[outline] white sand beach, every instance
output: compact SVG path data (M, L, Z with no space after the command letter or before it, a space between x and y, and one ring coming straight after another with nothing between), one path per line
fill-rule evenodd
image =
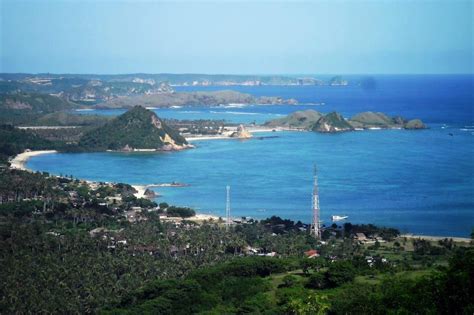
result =
M446 239L451 239L455 242L460 242L469 243L473 241L472 239L468 238L459 237L441 236L435 236L421 235L407 234L403 234L399 236L402 238L413 239L421 239L429 241L437 241Z
M26 163L30 157L41 155L44 154L48 154L57 153L57 151L55 150L39 150L37 151L26 151L15 156L10 162L11 166L10 167L14 169L18 169L23 170L30 171L30 170L26 168Z

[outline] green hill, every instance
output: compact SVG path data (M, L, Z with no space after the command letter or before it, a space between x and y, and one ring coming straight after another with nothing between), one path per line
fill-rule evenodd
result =
M386 115L382 113L376 112L378 113L370 112L365 112L354 115L350 120L351 124L356 128L368 128L372 127L389 128L396 124L394 120Z
M96 151L111 150L116 150L129 151L135 149L177 150L188 147L185 139L176 131L167 126L155 113L137 105L125 113L113 119L104 125L85 134L80 140L79 145L83 149Z
M355 128L381 128L385 129L390 128L418 129L427 129L426 125L419 119L415 119L408 121L404 118L399 116L391 117L379 112L365 112L354 115L348 122Z
M99 126L104 124L112 118L107 116L95 115L81 115L64 112L54 112L42 116L35 120L28 123L28 125L49 126Z
M336 112L333 112L321 117L311 128L312 132L313 131L329 133L335 132L350 131L354 129L342 116L342 115Z
M0 109L5 110L16 110L23 111L44 113L48 113L76 108L77 106L76 104L66 101L56 96L46 94L30 93L18 93L16 94L0 94Z
M414 119L409 121L399 116L391 117L379 112L365 112L354 115L351 119L345 120L340 113L334 112L325 115L313 110L308 110L304 111L299 111L292 113L285 117L266 122L264 125L270 127L297 128L319 132L329 132L327 133L347 131L357 129L364 129L375 128L388 129L392 128L405 129L426 129L427 127L420 119Z
M285 117L273 120L265 123L266 126L273 127L282 127L297 128L308 129L316 123L322 116L322 114L316 111L312 110L307 110L305 111L297 111Z

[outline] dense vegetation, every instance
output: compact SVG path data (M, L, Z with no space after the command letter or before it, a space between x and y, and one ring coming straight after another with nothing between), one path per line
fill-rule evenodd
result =
M372 269L358 264L354 261L329 262L323 259L309 261L312 268L310 272L304 273L299 269L304 262L293 259L243 258L193 272L183 279L152 282L123 299L112 313L118 313L175 314L240 314L244 313L261 314L375 314L397 313L408 314L470 314L474 309L473 295L474 291L474 249L458 249L451 259L448 267L439 268L427 273L418 275L414 272L401 272L395 273L393 268L380 266ZM373 272L380 273L377 280L366 280L362 275Z
M35 120L30 122L29 125L32 126L36 125L37 126L100 126L104 124L111 119L107 116L91 115L85 115L75 114L64 112L55 112L48 114L44 115Z
M201 313L213 314L262 313L277 314L372 313L381 314L386 309L408 313L445 312L459 313L472 311L472 250L448 239L438 242L400 238L398 230L370 225L351 225L325 227L323 235L324 243L319 243L308 234L308 225L274 216L259 222L248 218L226 231L221 220L198 224L191 222L160 221L158 214L162 212L181 214L190 210L135 198L133 188L125 184L91 184L68 177L50 177L46 174L3 169L0 173L0 276L2 280L0 307L2 313L79 313L116 312L178 314ZM363 233L375 241L365 244L353 239L354 233ZM128 216L137 206L143 209L132 222ZM320 255L315 258L305 258L308 251ZM434 286L440 289L434 292L426 290Z
M158 149L171 142L178 145L184 145L186 141L179 133L170 128L152 112L140 106L136 106L124 114L110 121L104 125L85 134L81 139L78 146L86 149L100 151L109 149L114 150L123 149L126 145L132 148L147 149Z
M0 94L0 109L5 109L36 112L47 113L58 111L71 109L77 107L75 104L64 100L56 96L46 94L30 93L16 93L12 94Z
M14 156L21 153L27 149L35 150L52 149L56 148L60 146L60 144L41 138L37 136L30 132L18 129L10 125L0 125L0 164L6 165L7 161L10 156Z

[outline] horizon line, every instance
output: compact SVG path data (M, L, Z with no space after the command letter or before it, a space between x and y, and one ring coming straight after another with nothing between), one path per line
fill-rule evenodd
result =
M46 74L51 75L97 75L108 76L131 75L203 75L216 76L220 75L239 76L314 76L318 75L322 76L337 75L348 75L352 76L371 75L411 75L415 76L426 75L474 75L474 72L460 72L438 73L345 73L341 72L327 73L245 73L241 74L237 73L215 73L193 72L133 72L111 73L94 73L86 72L82 73L68 72L0 72L0 75L29 75L27 74L36 75L42 75Z

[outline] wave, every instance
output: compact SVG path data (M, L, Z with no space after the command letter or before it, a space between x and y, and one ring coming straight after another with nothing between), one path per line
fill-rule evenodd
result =
M226 111L210 111L210 113L215 114L224 114L241 115L262 115L261 113L249 112L244 112Z

